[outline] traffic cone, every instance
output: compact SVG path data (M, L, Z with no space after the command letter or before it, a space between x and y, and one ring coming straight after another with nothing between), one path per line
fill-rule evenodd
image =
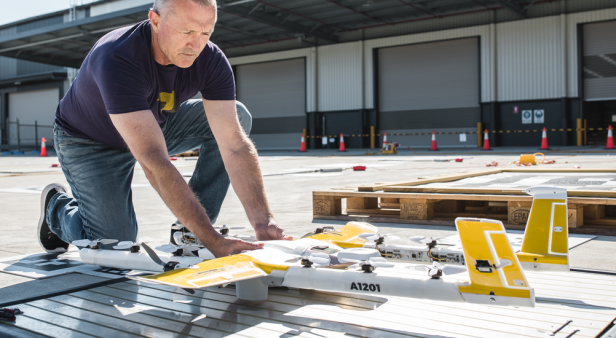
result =
M383 142L382 149L385 149L387 145L387 132L384 132Z
M40 157L46 157L48 156L47 153L45 141L46 141L44 137L42 137L41 142L41 146Z
M437 146L435 132L434 130L432 133L432 138L430 151L437 151L439 150Z
M301 139L300 150L298 151L302 152L306 152L306 146L304 136L302 133Z
M346 151L346 147L345 146L343 133L341 133L340 136L340 145L339 150L340 152L344 152Z
M549 146L548 148L547 134L547 130L544 126L542 133L542 140L540 150L550 150Z
M488 132L487 128L486 130L485 128L484 137L483 150L493 150L490 147Z
M614 143L612 128L611 124L608 128L608 133L607 144L605 149L616 149Z

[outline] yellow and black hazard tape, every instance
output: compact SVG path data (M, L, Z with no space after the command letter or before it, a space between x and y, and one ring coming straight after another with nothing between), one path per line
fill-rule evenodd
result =
M529 129L527 130L498 130L488 131L488 133L496 134L515 133L538 133L544 131L541 129L535 129L531 130ZM426 132L422 133L387 133L387 136L417 136L432 135L432 132ZM441 135L478 134L478 132L474 131L470 131L468 132L435 132L436 135ZM560 132L585 131L584 129L561 128L559 129L546 129L546 131L556 132ZM372 134L344 134L344 137L370 137ZM588 131L599 131L606 130L609 128L588 128ZM332 138L340 137L340 135L338 134L326 136ZM306 138L320 138L323 136L311 136L307 135ZM374 136L378 137L382 136L382 134L374 134ZM479 134L484 134L484 131Z

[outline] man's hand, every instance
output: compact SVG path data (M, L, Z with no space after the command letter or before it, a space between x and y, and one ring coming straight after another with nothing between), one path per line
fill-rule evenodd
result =
M216 240L212 241L207 245L207 249L211 251L214 255L214 256L218 258L240 253L244 250L253 250L262 249L264 245L263 243L252 243L248 242L235 238L231 238L219 236Z
M290 236L285 235L285 233L283 229L279 227L274 219L270 219L269 223L265 225L255 227L256 237L258 241L277 240L291 240L294 239Z

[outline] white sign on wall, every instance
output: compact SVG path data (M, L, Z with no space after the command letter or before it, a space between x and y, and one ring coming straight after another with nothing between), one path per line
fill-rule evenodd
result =
M544 110L534 110L534 123L544 124Z
M521 115L522 117L522 124L532 124L532 111L530 110L523 110Z
M460 142L466 142L467 138L466 140L466 135L465 133L461 133L460 135L459 133Z

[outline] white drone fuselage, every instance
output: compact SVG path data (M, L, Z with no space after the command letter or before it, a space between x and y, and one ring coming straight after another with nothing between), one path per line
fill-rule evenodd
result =
M243 255L249 256L258 261L288 266L286 271L274 270L266 276L247 280L235 281L237 298L248 300L267 300L269 287L282 287L381 296L393 296L455 302L467 302L483 304L515 306L533 306L534 299L527 299L481 295L462 294L459 290L460 286L470 285L468 276L464 273L434 279L428 276L427 270L407 269L408 265L396 264L390 268L377 267L370 273L363 272L360 268L338 269L316 263L309 267L302 266L302 258L315 252L327 252L333 265L343 263L343 259L338 260L338 255L357 260L364 260L369 257L380 257L380 252L366 248L344 249L326 242L308 238L292 241L266 241L263 249L244 252ZM123 269L154 271L161 272L163 267L157 264L144 252L133 253L126 251L94 249L80 249L80 256L84 263ZM187 265L197 264L205 259L201 257L174 256L170 254L159 254L160 259L165 263L172 261Z
M151 257L143 250L135 253L127 251L83 248L79 252L81 261L86 264L98 265L104 267L120 269L147 271L159 272L163 271L163 267L153 261ZM164 263L171 261L175 261L184 265L193 265L201 262L205 259L201 257L177 256L166 253L159 253L158 256Z

